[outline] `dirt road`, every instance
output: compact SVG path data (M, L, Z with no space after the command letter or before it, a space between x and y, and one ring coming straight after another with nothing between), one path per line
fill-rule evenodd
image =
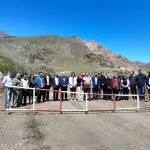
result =
M17 113L7 114L1 112L0 117L0 149L5 150L150 150L150 112L134 113L107 113L89 114L85 114L81 113L79 114L69 113L65 114L49 113L39 113L35 114L31 113Z

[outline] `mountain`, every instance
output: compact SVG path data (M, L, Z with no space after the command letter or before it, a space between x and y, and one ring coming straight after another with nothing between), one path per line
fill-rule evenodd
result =
M8 37L9 35L2 31L0 31L0 38Z
M144 63L139 61L135 61L134 63L141 68L147 72L150 72L150 63Z
M116 72L125 72L127 73L133 70L137 70L138 68L135 63L131 62L126 58L120 55L115 54L101 45L94 41L85 41L75 36L69 38L65 38L57 36L38 36L36 37L18 37L0 38L0 55L22 66L30 73L36 73L41 70L44 71L48 70L53 73L56 72L60 72L65 71L69 73L73 71L80 73L85 72L93 73L93 71L98 71L111 72L115 73ZM5 60L5 64L9 63Z
M138 66L142 66L146 64L145 63L138 61L133 62Z

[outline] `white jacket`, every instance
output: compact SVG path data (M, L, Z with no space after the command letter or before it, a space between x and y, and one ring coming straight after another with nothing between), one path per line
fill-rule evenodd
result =
M74 77L69 77L69 82L70 88L71 88L77 85L77 77L72 78Z

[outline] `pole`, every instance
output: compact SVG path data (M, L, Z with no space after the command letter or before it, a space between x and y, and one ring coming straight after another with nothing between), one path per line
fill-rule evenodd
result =
M87 92L85 96L86 98L86 115L88 111L88 101L87 96L88 98Z
M33 90L33 110L35 110L35 87Z

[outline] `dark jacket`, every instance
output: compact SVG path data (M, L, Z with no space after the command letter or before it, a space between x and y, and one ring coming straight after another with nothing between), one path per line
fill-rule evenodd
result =
M130 75L129 79L130 83L130 86L131 88L136 86L136 75L132 75L134 74Z
M136 85L139 87L145 86L147 81L147 78L145 74L138 74L136 77Z
M52 86L53 80L51 76L49 74L49 86ZM47 79L46 75L44 76L45 86L47 85Z
M52 85L54 89L56 86L59 87L59 77L58 80L58 85L56 85L55 78L54 76L52 79L53 81Z
M106 77L104 83L104 87L107 88L111 89L112 87L112 78L108 77Z
M36 81L34 80L29 79L28 83L30 88L34 88L36 84Z
M104 86L104 84L106 77L102 75L100 77L100 87L103 88Z
M95 88L100 88L100 78L97 76L98 77L94 76L92 78L92 87ZM95 78L97 78L97 85L95 82Z
M82 86L84 82L84 80L82 78L78 77L77 80L77 86Z

